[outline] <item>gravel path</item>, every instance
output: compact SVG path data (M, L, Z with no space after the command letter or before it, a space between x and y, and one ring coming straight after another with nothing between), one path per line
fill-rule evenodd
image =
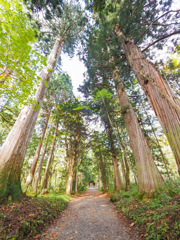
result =
M99 240L103 239L114 240L135 240L140 239L131 232L128 233L129 229L123 224L118 216L114 205L102 194L98 191L94 189L90 189L80 196L74 199L69 203L67 208L57 220L47 230L44 235L41 239L51 239L66 240L70 239L83 240L89 240L93 239Z

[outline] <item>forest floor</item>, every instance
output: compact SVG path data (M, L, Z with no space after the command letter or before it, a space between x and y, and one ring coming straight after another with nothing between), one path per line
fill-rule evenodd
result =
M163 187L165 188L154 194L150 194L149 196L140 194L136 185L131 185L130 190L128 191L121 191L117 193L111 193L110 199L117 207L119 213L126 216L131 223L135 228L137 232L141 239L152 240L180 240L180 197L179 180L172 182L166 182L166 186Z
M52 223L55 218L59 216L60 212L66 208L67 202L71 199L70 196L63 194L59 194L51 193L45 196L33 197L29 197L24 195L21 202L10 202L10 201L6 204L0 204L0 239L19 240L26 240L35 239L42 235L40 234L45 227L46 226Z
M129 222L121 214L121 219L118 213L114 204L109 201L109 196L98 191L94 189L90 189L84 193L80 195L75 197L68 205L67 210L63 211L60 217L48 228L40 239L43 240L48 239L69 240L67 239L86 240L94 239L99 240L103 239L116 240L126 240L130 239L132 240L141 239L136 234L136 232Z

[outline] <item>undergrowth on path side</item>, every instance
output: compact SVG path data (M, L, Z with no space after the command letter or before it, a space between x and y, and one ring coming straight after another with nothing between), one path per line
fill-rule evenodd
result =
M131 226L134 225L137 231L141 235L141 239L152 240L180 240L180 196L179 181L166 183L166 189L164 190L161 189L159 192L149 197L139 194L137 186L133 185L130 190L126 192L124 191L111 195L110 199L112 202L116 202L119 211L125 215L129 219L131 219Z
M17 239L19 240L24 239L22 240L37 238L39 237L44 227L51 223L53 219L59 215L61 211L65 209L69 200L70 200L70 196L64 194L60 195L60 194L51 193L46 195L36 197L32 197L24 196L21 202L11 203L0 205L0 239L9 239L13 240Z

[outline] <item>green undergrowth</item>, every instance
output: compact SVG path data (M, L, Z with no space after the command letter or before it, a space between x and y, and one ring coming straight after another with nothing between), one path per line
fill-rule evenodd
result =
M131 220L129 225L133 226L134 225L137 231L141 235L141 239L152 240L180 240L180 192L179 186L180 181L176 181L174 182L166 182L164 190L160 189L158 193L148 196L138 193L138 189L136 185L131 186L130 190L126 192L124 191L111 195L110 199L112 202L116 202L119 212L123 213L127 218Z
M87 186L82 186L78 188L78 194L80 194L88 190ZM76 194L74 190L72 191L72 195L75 195Z
M24 240L33 239L33 237L37 237L41 236L42 230L43 232L44 227L51 223L53 219L57 217L60 213L62 211L66 208L68 201L71 199L69 195L53 193L49 193L49 194L41 196L36 197L32 197L24 196L21 202L12 203L0 205L0 239L9 239L14 240L12 239Z

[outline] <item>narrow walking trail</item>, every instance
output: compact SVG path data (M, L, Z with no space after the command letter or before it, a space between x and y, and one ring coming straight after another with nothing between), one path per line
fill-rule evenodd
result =
M136 236L128 233L125 226L121 221L117 214L115 207L103 194L98 191L94 189L90 189L78 197L72 200L69 204L67 208L57 220L47 230L44 235L41 239L51 239L66 240L70 239L83 240L89 240L93 239L99 240L103 239L118 240L135 240L140 239Z

